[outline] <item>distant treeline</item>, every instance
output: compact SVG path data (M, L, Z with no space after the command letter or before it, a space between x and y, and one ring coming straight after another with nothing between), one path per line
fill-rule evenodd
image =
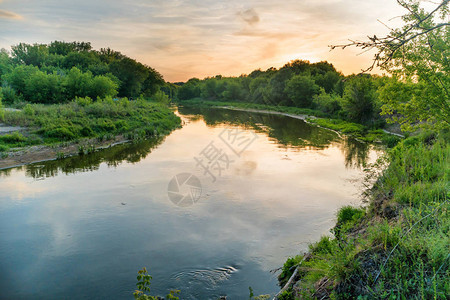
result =
M348 120L377 127L383 126L385 122L380 116L381 104L378 98L378 90L390 80L388 77L372 76L367 74L346 76L336 70L334 66L327 62L312 63L302 60L294 60L277 69L272 67L265 71L256 70L247 75L242 75L238 77L226 77L218 76L202 79L192 78L183 84L179 84L177 98L181 101L196 98L221 101L247 102L280 106L289 106L319 110L329 116Z
M97 50L93 50L90 42L69 42L55 41L48 44L27 44L23 43L13 46L10 53L4 49L0 50L0 82L2 98L4 103L13 103L19 101L27 101L37 103L57 103L66 102L78 97L91 97L92 99L117 96L126 97L150 96L156 93L164 83L162 76L154 69L109 48Z

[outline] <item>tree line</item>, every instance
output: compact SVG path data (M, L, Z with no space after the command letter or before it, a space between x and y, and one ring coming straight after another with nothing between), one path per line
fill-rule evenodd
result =
M380 115L382 103L379 98L379 90L390 80L388 77L364 74L345 76L330 63L325 61L314 63L304 60L294 60L277 69L272 67L264 71L258 69L247 75L242 75L238 77L223 77L219 75L201 80L193 78L184 83L178 83L177 97L180 101L197 98L220 101L246 102L270 105L306 108L318 110L331 117L336 117L371 126L380 127L385 123Z
M22 43L12 46L10 53L4 49L0 50L0 92L5 103L13 103L19 101L27 101L35 103L60 103L69 101L77 97L90 97L94 99L106 97L137 97L142 95L148 97L158 92L161 86L165 83L162 75L152 68L109 48L103 48L99 50L94 50L89 42L71 42L55 41L48 44L30 44Z

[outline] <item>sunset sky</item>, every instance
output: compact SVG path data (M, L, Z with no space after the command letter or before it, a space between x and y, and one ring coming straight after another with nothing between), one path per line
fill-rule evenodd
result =
M236 76L259 68L278 67L293 59L305 59L313 62L327 60L346 74L359 71L370 64L371 54L356 56L361 50L351 49L329 51L328 45L342 43L350 39L362 39L369 34L381 35L388 31L377 19L393 26L398 25L398 19L389 20L404 13L394 0L284 0L279 2L271 0L248 1L236 0L222 1L212 0L48 0L0 0L0 47L10 50L10 46L20 42L33 43L48 43L54 40L75 41L90 41L95 49L110 47L157 69L167 81L184 81L192 77L202 78L219 74Z

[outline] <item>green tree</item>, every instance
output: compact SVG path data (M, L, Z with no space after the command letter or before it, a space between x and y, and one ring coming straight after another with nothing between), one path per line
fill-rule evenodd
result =
M292 70L288 68L282 68L272 76L264 94L264 100L267 104L278 105L285 105L287 106L292 105L286 91L286 84L293 74Z
M310 107L312 103L313 99L315 95L319 94L320 90L319 86L318 86L310 76L300 75L295 75L287 82L286 86L285 91L289 98L294 104L295 106L300 107Z
M22 94L25 92L26 86L26 81L30 78L36 73L40 70L34 66L20 65L15 68L14 68L12 72L3 76L3 81L5 81L7 85L11 86L17 93Z
M362 48L366 50L375 49L376 52L373 63L367 70L372 70L376 65L390 73L407 85L409 98L401 94L405 92L405 86L396 91L397 84L389 83L381 94L381 100L384 104L381 113L391 117L391 121L397 121L401 123L404 130L415 130L418 126L438 129L449 127L450 111L450 24L448 20L450 0L445 0L435 3L433 8L426 10L422 5L422 1L412 0L399 0L398 2L407 12L401 17L405 25L400 28L394 29L385 37L370 36L368 41L356 41L346 45L331 46L332 48L354 46ZM411 83L419 84L422 89L411 89Z
M25 85L26 85L25 90L23 94L26 100L37 103L58 103L62 102L66 100L64 93L63 78L56 74L47 74L39 70L26 80Z
M24 43L19 43L18 45L12 46L12 56L15 61L20 64L33 65L39 67L43 65L46 59L49 54L47 46L42 44L36 44L32 45Z
M343 110L345 117L352 121L364 124L370 123L373 119L375 110L376 94L376 89L374 86L373 80L368 76L355 76L347 81L345 87L342 101L343 105Z
M2 88L0 88L0 121L3 121L4 119L4 112L2 104L2 97L3 99L2 95L3 96L2 92Z
M186 100L194 98L199 97L201 93L200 82L201 81L197 78L191 78L184 84L178 89L177 94L178 99L182 100Z
M267 78L263 77L260 76L255 78L251 81L249 86L250 92L250 100L256 103L263 103L264 99L265 88L266 88L268 82Z
M219 96L218 95L216 91L217 87L217 83L216 79L212 78L209 78L208 80L207 78L201 86L201 96L206 99L215 99Z
M233 80L231 80L227 82L227 83L225 91L222 94L223 99L229 101L241 101L243 100L242 93L243 95L241 85L237 82Z
M94 53L90 52L71 52L66 56L64 57L63 66L64 68L69 69L73 67L77 67L79 69L83 71L87 71L90 65L96 65L100 64L100 60Z
M68 99L73 99L76 97L84 97L92 94L90 92L90 88L92 80L93 80L91 72L84 73L76 67L73 67L66 76L65 81L66 94Z
M161 75L154 70L130 58L125 57L124 59L113 61L109 66L110 72L120 80L121 84L119 88L119 96L130 96L134 97L138 96L142 93L151 94L157 91L164 82L162 79Z
M326 93L332 93L336 85L341 79L341 74L340 74L335 71L328 71L324 74L319 74L315 76L314 75L314 79L315 83L324 89Z
M93 77L90 81L88 97L89 96L92 98L98 98L96 97L104 98L110 96L108 97L113 97L117 95L118 91L117 92L118 86L111 78L101 75Z
M10 57L8 52L4 49L0 49L0 87L2 83L2 76L9 73L13 70L13 63L11 58Z

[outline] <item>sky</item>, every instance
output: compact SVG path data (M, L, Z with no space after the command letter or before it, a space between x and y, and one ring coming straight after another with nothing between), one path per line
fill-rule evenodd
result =
M0 0L0 47L9 50L11 46L20 43L48 43L55 40L74 41L89 41L97 49L109 47L150 66L159 71L168 82L184 81L193 77L202 78L219 74L227 76L239 76L260 68L279 67L294 59L302 59L314 62L327 60L346 75L357 72L371 65L372 53L360 54L361 50L349 48L330 51L329 45L346 43L349 39L363 39L368 35L376 34L380 36L387 33L388 29L379 20L390 26L399 25L396 17L404 13L394 0L230 0L226 1L212 0Z

